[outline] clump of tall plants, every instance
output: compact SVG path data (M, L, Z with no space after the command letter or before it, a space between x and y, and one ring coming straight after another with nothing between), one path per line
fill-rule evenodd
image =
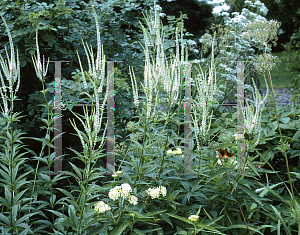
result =
M54 175L52 169L55 158L60 157L51 152L55 138L50 138L55 118L52 113L53 101L48 101L45 96L45 106L48 110L47 120L42 118L47 127L40 128L46 130L44 139L33 138L43 144L39 155L22 145L22 133L14 129L13 123L21 117L13 112L13 105L19 85L13 90L14 85L19 76L19 63L15 63L13 46L8 27L7 29L11 45L11 60L8 56L8 66L1 60L1 66L6 78L7 86L1 76L2 87L0 91L4 106L2 115L4 121L8 123L5 135L0 136L6 143L2 145L0 174L1 190L0 201L3 206L0 215L0 228L4 234L200 234L214 233L219 234L264 234L276 231L279 235L281 223L287 233L295 232L297 225L300 234L298 214L299 206L291 184L291 200L284 199L272 189L278 185L269 186L258 181L261 173L271 173L262 168L256 169L247 153L250 149L255 148L260 138L260 120L265 101L255 88L254 101L255 105L248 104L243 113L246 121L246 133L251 137L246 140L246 174L237 174L232 162L215 156L215 149L207 147L211 140L210 131L214 130L215 135L220 135L220 129L216 131L216 123L222 126L209 103L217 101L217 79L214 57L215 43L212 37L212 53L208 73L200 72L193 77L195 83L192 107L192 120L189 133L183 136L185 106L189 101L186 96L190 65L183 41L183 22L178 22L175 34L176 53L168 60L164 52L164 31L159 16L159 7L154 3L153 9L146 17L146 26L141 25L144 38L144 81L138 85L133 69L129 67L136 114L126 126L130 134L126 136L116 152L119 158L119 167L104 185L100 182L106 170L98 164L100 159L104 157L103 144L105 139L106 125L103 120L104 107L107 99L107 91L105 85L111 77L105 75L105 56L102 48L96 12L93 7L97 30L97 56L95 60L91 49L83 44L88 58L89 72L84 74L81 63L83 88L87 89L87 79L93 86L93 95L83 92L94 105L91 112L86 108L83 116L72 112L82 125L82 132L74 120L70 120L82 145L82 151L72 150L74 154L70 162L71 170ZM270 202L267 192L273 193L290 207L292 222L286 225L279 211ZM274 39L274 32L278 25L274 22L269 24L264 21L259 23L271 28L268 35L245 34L245 36L261 39L266 51L267 42ZM258 71L268 72L272 69L273 63L265 53L255 64ZM34 61L36 74L43 85L47 70L41 63L39 49ZM234 139L232 135L219 137L225 147L232 146ZM36 168L30 169L26 162L29 158L36 161ZM276 112L274 94L269 73L269 82ZM251 31L257 22L247 25ZM74 164L74 160L80 161L81 166ZM190 135L192 141L186 142ZM44 89L41 93L49 92Z

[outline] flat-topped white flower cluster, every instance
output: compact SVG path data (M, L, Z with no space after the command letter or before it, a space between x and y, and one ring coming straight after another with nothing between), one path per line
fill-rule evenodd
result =
M161 187L152 188L148 188L150 189L146 190L146 193L151 196L152 199L159 198L160 195L165 196L166 196L167 192L166 188L163 186L159 186Z
M122 198L128 197L130 192L132 192L132 190L131 186L127 183L123 184L121 186L117 186L110 190L109 193L109 198L115 201L116 200L120 197L124 197Z
M108 197L114 201L118 200L120 198L128 198L129 204L133 205L137 205L138 203L138 198L135 196L129 194L133 191L132 190L131 186L127 183L125 183L120 186L116 186L109 191ZM159 198L161 196L166 196L167 192L167 191L166 187L162 186L158 186L160 187L153 188L149 188L146 192L150 197L151 195L151 199ZM99 202L94 205L94 210L95 210L100 213L104 213L112 208L110 207L102 201Z

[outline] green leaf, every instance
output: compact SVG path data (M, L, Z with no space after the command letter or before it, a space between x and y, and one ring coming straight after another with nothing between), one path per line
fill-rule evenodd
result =
M247 226L246 225L236 224L238 225L233 225L229 226L226 230L228 230L236 228L241 228L247 230ZM258 230L248 225L249 229L258 233L262 235L265 235L262 233Z
M281 118L280 121L286 124L287 123L291 120L290 119L289 117L283 117L285 118Z
M286 225L283 219L280 214L280 213L274 206L270 204L270 205L274 211L278 219L280 220L284 227L287 233L291 235L290 231Z
M73 169L76 173L80 180L80 181L84 180L82 178L82 175L79 169L78 170L78 166L77 168L73 163L69 162Z
M16 221L15 226L19 227L23 227L21 225L22 222L26 220L32 216L36 214L38 214L38 212L33 213L27 214L23 216L19 219Z
M0 215L0 220L6 224L8 226L10 226L10 222L6 216L4 216L1 212Z
M189 224L193 225L193 222L189 220L188 219L171 213L166 213L167 215L180 220Z
M173 229L173 225L171 221L166 215L165 213L160 213L162 214L158 214L162 217L162 219L172 226Z
M135 228L133 231L137 233L139 235L146 235L146 233L145 233L141 230Z
M209 178L206 182L206 184L211 180L217 177L218 176L222 175L229 172L234 171L234 169L232 168L220 168L222 169L218 169L218 171L210 177Z
M75 209L73 205L69 205L68 212L70 218L73 224L74 225L78 227L79 223L78 218L77 218Z
M132 142L134 142L137 146L137 148L142 150L143 148L143 146L135 140L132 140Z
M292 139L292 141L295 141L299 138L300 134L300 129L298 129L296 133L294 135Z
M251 197L258 203L263 207L263 205L261 201L256 195L253 191L244 186L240 184L238 184L239 189L240 188Z
M127 221L129 222L125 222L121 224L114 229L110 232L110 235L121 235L124 230L131 224L134 222Z
M196 215L199 216L202 206L200 205Z

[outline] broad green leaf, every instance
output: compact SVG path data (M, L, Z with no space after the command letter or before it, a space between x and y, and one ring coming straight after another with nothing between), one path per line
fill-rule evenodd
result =
M284 227L287 233L291 235L291 233L284 221L280 214L280 213L274 206L270 204L270 205L274 211L278 219L280 220Z
M180 220L189 224L193 225L193 222L189 220L188 219L171 213L166 213L167 215Z
M210 177L209 178L206 182L206 184L213 179L217 177L227 173L236 170L232 168L220 168L222 169L218 169L217 172Z
M115 228L110 232L110 235L121 235L122 233L132 222L128 221L129 222L125 222L121 224Z
M256 195L253 191L244 186L240 184L238 184L238 188L239 187L246 193L251 197L258 203L263 207L263 205L261 201Z
M173 225L171 221L166 215L165 213L160 213L162 214L158 214L162 217L162 219L172 226L173 229Z

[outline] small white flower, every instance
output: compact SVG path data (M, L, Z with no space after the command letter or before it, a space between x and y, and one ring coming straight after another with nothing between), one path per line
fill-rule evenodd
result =
M222 16L229 16L229 13L227 12L222 12Z
M196 45L196 42L193 40L189 39L187 42L188 45Z
M174 154L180 154L178 155L182 154L182 150L180 148L176 148L175 152L174 150L173 153Z
M121 186L116 186L116 187L110 190L109 193L109 198L115 201L116 200L121 196L121 192L122 188Z
M130 192L132 192L132 190L131 186L127 183L121 185L122 189L122 197L128 197Z
M163 186L159 186L161 187L154 188L150 188L147 190L146 191L147 194L151 196L152 199L159 198L160 194L163 196L166 196L167 191L165 187Z
M159 188L153 188L155 189L148 188L150 189L146 190L146 192L150 197L151 195L151 199L159 198L160 192Z
M162 19L163 18L167 15L164 13L159 13L159 15Z
M96 205L95 203L94 209L100 213L102 213L106 212L106 211L111 209L111 207L110 207L102 201L98 202Z
M129 203L135 205L139 204L138 203L138 198L137 197L132 195L131 197L130 195Z
M115 201L116 200L120 197L128 197L130 193L131 191L132 193L132 189L131 186L127 183L122 184L121 186L117 186L110 190L109 193L109 198ZM122 174L122 171L118 171L117 173L114 173L117 175L119 174L116 174L121 172Z
M195 215L191 215L188 219L194 222L198 220L199 216Z
M166 196L167 192L166 188L164 186L160 186L160 191L162 195L162 196Z
M247 0L243 3L247 6L253 6L253 3L251 1Z
M135 127L135 123L131 121L127 123L127 129L130 131L134 131Z
M220 12L212 12L212 14L216 16L220 16L221 15Z

